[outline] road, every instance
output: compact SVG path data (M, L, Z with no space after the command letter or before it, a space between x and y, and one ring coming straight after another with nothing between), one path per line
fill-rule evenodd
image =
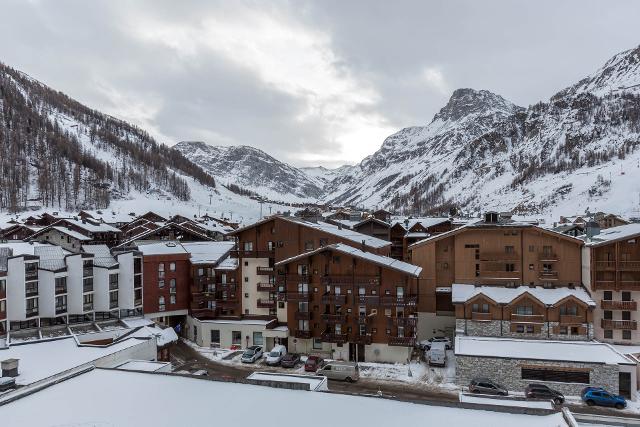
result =
M329 391L335 393L365 395L381 395L390 398L419 403L438 402L459 402L458 394L415 384L399 383L362 379L355 383L349 383L329 380ZM175 370L185 370L189 371L206 370L209 377L224 379L245 379L252 371L283 371L283 369L270 367L260 364L234 365L221 363L212 361L203 356L180 340L172 349L171 357ZM585 405L569 404L565 405L573 412L582 416L582 421L586 422L588 418L598 419L598 416L611 417L621 419L629 419L629 425L636 426L639 417L630 413L602 407L589 407Z

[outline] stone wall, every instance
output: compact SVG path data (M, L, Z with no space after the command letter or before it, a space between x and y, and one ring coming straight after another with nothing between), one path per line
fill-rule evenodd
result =
M456 319L456 331L462 331L469 336L489 336L513 338L556 340L586 341L593 337L593 324L583 324L588 330L588 335L561 335L552 333L554 328L559 322L546 322L542 324L539 333L523 333L511 332L511 322L497 320L483 321L464 319Z
M474 377L485 377L495 381L505 387L510 391L523 392L527 384L539 381L525 380L521 379L521 366L528 365L556 367L585 368L590 369L590 385L603 387L612 392L618 393L619 365L605 365L574 362L536 361L520 359L508 359L485 357L466 356L458 355L456 359L456 383L461 386L467 386ZM541 382L566 395L579 396L586 384L554 382Z

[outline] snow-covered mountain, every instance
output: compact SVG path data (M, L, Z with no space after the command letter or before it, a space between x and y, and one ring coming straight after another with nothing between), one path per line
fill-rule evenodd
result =
M173 147L217 179L219 183L229 186L233 184L262 196L273 200L300 201L317 201L323 194L323 188L326 183L320 176L314 176L277 160L271 156L260 150L249 146L213 146L199 141L183 141Z
M572 212L587 208L604 209L636 215L640 193L640 157L637 149L640 143L640 47L616 55L594 74L561 91L549 100L526 108L516 106L498 95L485 91L462 89L456 90L447 104L427 126L406 128L387 138L379 150L330 184L324 199L335 203L385 207L413 212L432 212L454 206L469 210L478 210L487 208L512 209L519 213L544 214L555 211Z

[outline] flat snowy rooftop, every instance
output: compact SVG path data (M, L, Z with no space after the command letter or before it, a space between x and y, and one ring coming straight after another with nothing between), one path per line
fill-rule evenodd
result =
M244 425L257 414L272 414L261 418L257 422L261 427L280 426L287 423L284 418L273 413L274 408L287 407L286 420L304 420L305 427L324 427L331 425L383 426L400 425L422 425L427 420L445 420L448 427L465 426L484 427L507 426L530 427L567 426L560 413L546 416L524 415L422 405L381 399L325 393L313 393L241 384L219 382L178 376L96 369L0 407L2 425L15 426L69 425L78 426L185 426ZM320 410L319 416L309 416L310 407ZM219 408L213 412L194 408Z
M455 341L455 356L471 356L486 357L509 358L535 360L567 361L589 363L614 364L636 364L607 344L595 342L561 341L535 340L529 340L505 338L466 336L456 336Z

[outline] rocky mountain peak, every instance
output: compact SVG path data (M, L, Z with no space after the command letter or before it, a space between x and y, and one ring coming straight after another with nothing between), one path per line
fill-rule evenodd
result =
M496 112L511 114L520 108L515 105L501 96L486 90L477 90L469 88L462 88L454 91L448 102L434 117L434 121L438 120L447 121L457 121L467 116L480 114L485 115L492 114Z

